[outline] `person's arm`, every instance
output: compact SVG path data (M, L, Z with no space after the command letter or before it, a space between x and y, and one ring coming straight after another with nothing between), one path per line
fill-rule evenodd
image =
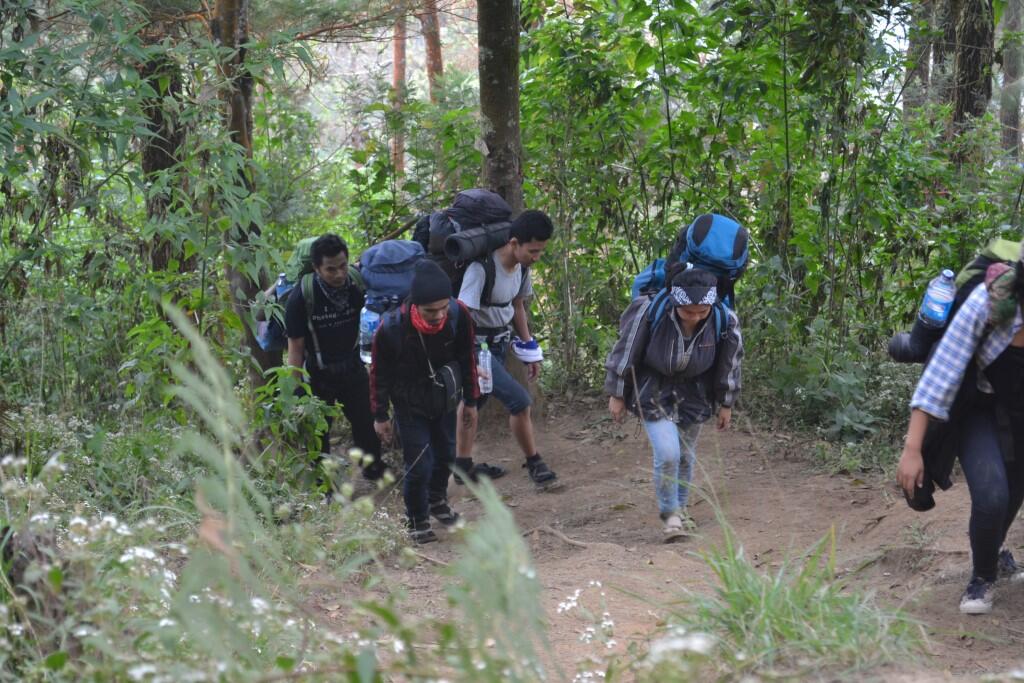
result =
M523 297L518 296L512 301L513 311L512 325L516 335L523 341L528 341L532 339L529 327L528 318Z
M463 303L467 307L472 310L479 310L481 306L480 301L485 281L485 272L482 264L478 262L473 262L466 269L457 299Z
M287 361L290 366L298 369L297 375L301 377L301 371L304 366L305 354L305 337L307 333L307 311L300 287L296 285L289 295L286 305L284 322L286 335L288 339L287 356Z
M920 409L914 408L911 412L910 419L904 441L904 447L898 464L896 478L899 485L909 496L913 496L915 488L923 486L924 480L923 442L930 417L927 413Z
M717 426L720 431L726 429L730 426L732 408L738 398L742 386L741 367L743 352L742 336L737 315L733 311L728 311L725 337L719 342L717 367L715 381L715 401L719 406Z
M943 334L917 385L910 404L912 409L916 408L942 421L949 420L949 411L963 381L968 365L972 360L984 333L988 317L989 299L985 286L978 286L965 301Z
M626 408L624 398L626 382L631 381L637 360L645 349L649 338L649 327L646 320L646 314L650 304L650 299L643 297L634 300L623 313L620 319L620 336L606 358L606 379L603 390L610 396L609 409L614 419L621 420Z
M456 333L456 355L462 368L463 392L462 420L467 427L472 427L477 419L477 407L480 395L475 348L475 331L469 309L462 302L457 302L459 309L459 318Z

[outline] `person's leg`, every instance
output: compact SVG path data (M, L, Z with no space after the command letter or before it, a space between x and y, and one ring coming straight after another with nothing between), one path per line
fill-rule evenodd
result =
M972 577L961 599L960 611L967 614L983 614L991 611L994 592L993 588L998 572L998 558L1005 531L1010 499L1007 475L992 415L986 410L976 410L964 418L963 438L960 462L968 485L971 501L969 530L973 567Z
M971 511L969 528L974 574L988 581L995 581L998 553L1005 534L1010 495L1005 465L999 445L992 416L987 412L978 409L965 418L962 450L960 460L971 496Z
M510 429L525 458L524 464L532 481L543 487L549 487L558 477L541 458L536 448L534 426L532 421L531 408L532 400L529 393L507 370L504 363L508 343L496 345L493 353L492 366L493 386L492 395L504 405L509 413L509 423Z
M336 383L332 382L329 376L315 372L311 372L309 382L313 395L329 405L335 405L338 401L338 396L336 390ZM326 429L321 437L321 441L320 454L330 454L330 433L333 422L332 416L326 416ZM316 466L319 468L319 464L322 459L322 455L317 460Z
M396 414L394 422L402 443L405 472L403 483L403 496L410 529L414 539L421 542L415 535L418 531L430 529L428 495L433 465L433 454L431 446L431 429L429 420L414 415Z
M351 426L354 445L372 458L371 462L363 467L363 474L365 478L373 480L381 478L386 468L381 457L381 444L373 426L373 418L371 410L369 392L369 380L365 367L358 362L350 375L346 377L339 393L339 398L342 403L342 409Z
M687 427L678 429L678 436L680 443L680 450L681 454L679 468L678 492L679 510L684 511L687 506L695 469L697 444L702 424L696 423Z
M676 514L680 509L680 462L681 454L679 429L673 421L665 419L651 421L643 421L651 445L653 454L653 465L654 485L659 511L663 519L670 515Z
M434 461L429 486L429 500L430 514L447 527L458 522L459 516L448 504L447 497L448 481L455 458L456 436L456 411L431 422L431 441Z

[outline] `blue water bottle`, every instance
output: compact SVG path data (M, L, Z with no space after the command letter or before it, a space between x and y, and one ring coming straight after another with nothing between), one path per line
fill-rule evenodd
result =
M380 314L364 306L361 310L359 328L359 352L360 358L364 364L370 364L372 359L372 345L374 335L380 322Z
M956 293L956 287L953 270L945 269L929 283L919 313L919 321L928 328L942 328L946 326Z
M289 289L289 284L287 280L286 273L280 273L275 283L275 294L278 299Z

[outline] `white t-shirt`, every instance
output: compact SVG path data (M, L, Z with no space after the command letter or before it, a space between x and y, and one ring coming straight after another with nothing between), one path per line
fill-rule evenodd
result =
M466 270L458 297L471 311L474 322L477 327L494 328L505 328L511 323L514 313L512 302L515 298L526 298L534 295L529 270L524 278L521 265L517 262L511 271L506 271L493 252L489 257L495 262L495 279L490 298L492 305L481 307L480 300L485 281L485 273L483 265L478 262L471 263Z

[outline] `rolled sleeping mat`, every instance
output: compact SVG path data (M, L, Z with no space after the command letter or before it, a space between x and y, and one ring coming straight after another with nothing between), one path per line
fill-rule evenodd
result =
M510 236L511 222L502 222L461 231L447 237L444 246L445 257L454 262L462 262L474 260L508 243Z

